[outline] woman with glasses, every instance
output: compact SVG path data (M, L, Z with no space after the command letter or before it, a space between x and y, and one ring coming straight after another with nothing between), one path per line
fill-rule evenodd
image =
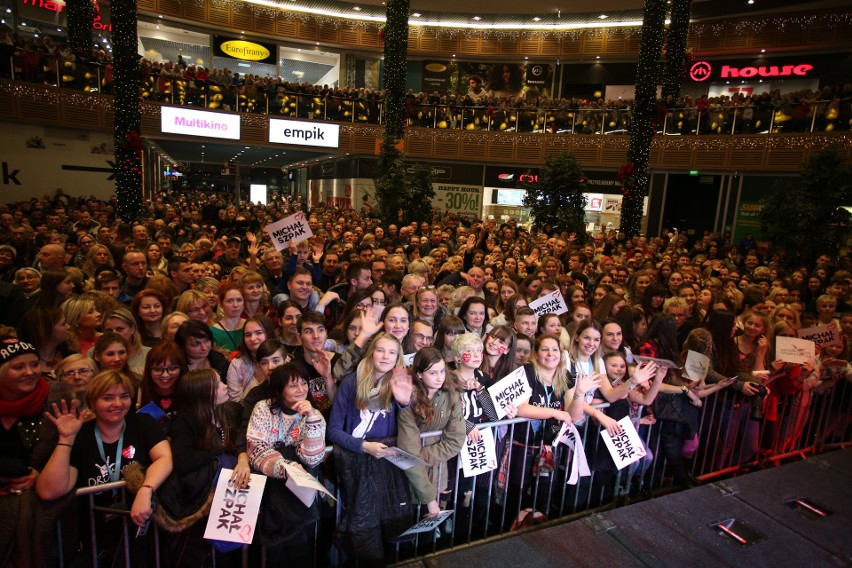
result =
M267 340L275 337L275 330L273 322L264 315L254 315L247 320L243 329L243 339L237 349L237 356L231 360L227 374L228 395L231 401L241 402L249 390L261 382L262 373L256 356L259 346Z
M177 311L183 312L191 319L202 323L209 326L212 322L211 317L212 312L210 304L206 295L198 290L186 290L178 298L176 305Z
M77 353L68 356L61 361L56 369L56 376L62 382L70 386L78 403L78 408L82 409L86 408L85 399L85 394L86 388L97 371L96 363L87 355Z
M188 370L186 358L182 350L174 342L164 341L151 349L148 355L141 385L141 394L137 405L139 409L151 403L155 404L171 419L177 411L176 397L175 397L180 379Z

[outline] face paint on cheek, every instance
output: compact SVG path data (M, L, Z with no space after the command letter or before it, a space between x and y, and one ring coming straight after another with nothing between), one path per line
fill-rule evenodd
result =
M498 347L498 353L502 355L503 354L507 353L508 349L506 346L502 345L501 345L499 346Z
M474 358L473 354L469 353L464 353L463 352L462 357L463 362L468 363Z

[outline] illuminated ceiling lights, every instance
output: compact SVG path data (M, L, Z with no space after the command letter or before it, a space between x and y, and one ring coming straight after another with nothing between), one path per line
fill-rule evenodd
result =
M528 23L486 23L478 21L452 21L448 20L430 21L411 21L410 25L418 27L475 29L480 30L493 30L497 29L508 30L565 30L596 29L614 27L641 27L642 19L602 21L609 20L609 15L602 15L596 18L598 22L582 22L551 24L544 24L539 21ZM302 13L315 16L346 19L384 24L386 20L385 15L373 15L361 12L355 14L316 6L297 4L290 4L283 8L281 4L273 0L244 0L245 3L280 10ZM411 16L419 18L422 14L415 13Z

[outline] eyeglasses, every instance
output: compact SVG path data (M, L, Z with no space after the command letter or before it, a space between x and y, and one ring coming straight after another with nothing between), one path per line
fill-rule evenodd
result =
M63 378L80 377L85 377L94 374L94 371L88 368L81 368L83 369L70 370L63 372L62 375Z
M205 305L189 309L187 312L189 314L196 314L209 310L209 305Z
M415 340L430 344L433 343L434 339L432 336L428 335L418 334L414 334L414 338Z
M163 367L151 367L151 373L160 375L165 374L172 374L176 373L180 370L180 366L174 365L173 366Z

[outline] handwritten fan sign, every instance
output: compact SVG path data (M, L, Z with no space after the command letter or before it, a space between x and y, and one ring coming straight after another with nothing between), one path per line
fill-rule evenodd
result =
M251 473L249 485L245 488L237 489L230 478L234 470L223 468L220 473L203 538L245 544L251 544L257 525L258 515L266 481L266 476Z
M426 466L428 464L420 458L397 447L391 447L387 449L390 450L394 453L384 457L397 467L403 470L407 470L417 466Z
M617 422L622 427L622 433L612 437L605 429L601 429L600 434L616 465L619 470L642 458L646 455L646 451L636 430L628 415Z
M308 239L313 236L312 231L303 212L298 212L292 215L266 226L264 230L266 231L276 249L280 251L288 247L291 242L300 242Z
M535 311L536 315L540 317L545 314L553 314L560 315L569 311L560 290L557 290L548 294L541 296L529 304L529 307Z
M782 336L776 337L776 357L781 360L788 363L813 363L815 359L815 343L809 340Z
M824 348L830 346L834 346L843 347L843 342L836 324L832 322L826 325L813 327L799 330L797 334L799 338L813 341L817 347Z
M310 507L314 500L318 492L334 499L333 495L313 475L308 472L299 464L289 463L285 463L284 466L288 476L285 484L288 489L301 500L306 507Z
M453 514L454 510L443 510L434 516L427 516L418 522L400 535L401 536L409 536L420 533L426 533L431 532L440 525Z
M519 367L499 381L487 389L493 401L499 419L503 419L507 416L506 407L510 404L518 405L528 401L532 395L532 390L527 379L525 371L523 367Z
M460 460L462 464L463 472L465 478L476 476L493 470L497 468L496 447L492 428L480 429L481 438L478 442L472 442L467 439L460 453Z
M684 367L684 371L687 377L692 381L702 382L706 378L710 365L710 360L707 356L695 351L689 350Z

